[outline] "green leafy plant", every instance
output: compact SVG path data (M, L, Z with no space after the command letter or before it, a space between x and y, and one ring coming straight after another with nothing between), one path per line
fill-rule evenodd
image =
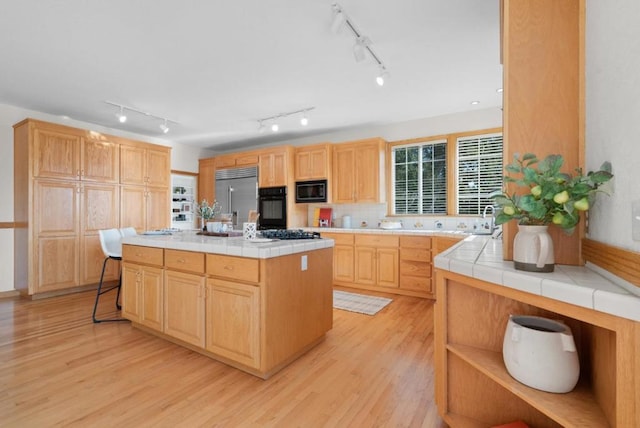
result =
M196 205L196 214L206 220L212 219L218 215L221 211L221 205L216 199L211 206L206 199L203 199L201 203Z
M509 195L505 190L492 195L498 210L496 218L496 225L502 224L514 219L523 225L542 225L555 224L571 235L580 219L580 212L588 210L599 187L613 178L611 171L611 164L607 162L603 163L600 170L584 175L581 168L575 168L576 176L561 172L561 168L564 162L563 156L554 154L540 160L533 153L526 153L521 158L515 153L513 162L505 166L506 173L518 176L507 175L503 178L505 183L514 183L518 186L527 188L527 192L515 192Z

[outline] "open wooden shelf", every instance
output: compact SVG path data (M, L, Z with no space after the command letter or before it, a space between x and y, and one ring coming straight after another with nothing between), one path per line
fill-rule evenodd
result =
M563 394L550 393L531 388L517 381L509 375L504 365L501 353L458 344L448 344L447 349L488 377L545 415L564 426L578 426L586 428L594 427L606 427L610 426L591 389L583 382L579 383L573 391Z

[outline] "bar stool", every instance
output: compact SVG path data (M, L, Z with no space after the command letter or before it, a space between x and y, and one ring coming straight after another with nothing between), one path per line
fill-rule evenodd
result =
M94 323L107 322L128 321L123 318L99 319L96 318L96 312L98 305L100 296L112 290L117 289L116 302L116 307L119 311L121 308L120 304L118 303L121 289L121 275L117 285L102 290L104 276L108 260L113 260L118 261L122 260L122 232L116 229L99 230L99 237L102 250L105 256L103 264L102 271L94 305L92 317Z
M122 228L119 230L122 237L133 236L137 235L136 229L133 227L124 227L126 228Z

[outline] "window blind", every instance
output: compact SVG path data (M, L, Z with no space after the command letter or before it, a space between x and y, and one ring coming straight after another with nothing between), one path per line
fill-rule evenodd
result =
M466 214L477 215L481 214L487 205L493 205L493 201L489 196L493 191L502 189L503 177L503 139L502 134L484 135L457 138L457 214Z
M445 214L447 199L446 191L447 187L446 141L441 140L433 142L399 146L394 147L392 151L392 179L394 189L393 198L393 213L398 214Z

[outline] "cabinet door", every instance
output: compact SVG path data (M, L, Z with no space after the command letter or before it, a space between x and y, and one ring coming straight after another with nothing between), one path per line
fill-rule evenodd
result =
M166 270L165 275L165 286L164 301L165 307L164 332L169 335L185 342L201 347L205 346L205 326L204 309L205 301L204 296L205 278L202 276Z
M144 325L158 331L163 331L163 309L164 301L163 296L164 292L163 281L163 269L151 267L142 267L142 281L139 289L140 311L140 315L139 322Z
M350 282L354 282L354 247L347 245L335 245L333 255L333 277L335 281Z
M376 249L371 247L355 247L355 282L363 284L372 285L376 285Z
M36 285L33 292L37 293L75 287L80 285L79 278L79 241L77 236L62 236L56 237L46 236L48 237L39 238L37 244L37 261L35 265L37 268L37 276Z
M120 183L125 184L144 185L146 181L146 152L144 148L135 146L120 145Z
M356 191L355 198L357 202L379 202L379 181L380 161L379 148L377 144L371 144L358 147L357 152L357 156L354 156L355 164L354 170L356 177L355 181Z
M218 279L207 279L206 319L206 350L253 368L260 368L260 287L248 285Z
M36 236L77 236L79 231L79 212L80 188L78 182L62 181L36 180L34 187L34 213L35 227L34 229Z
M42 177L72 179L78 179L80 172L80 137L76 135L66 134L62 132L35 128L33 134L33 171L34 177Z
M120 223L121 227L134 227L139 233L145 230L146 206L146 191L144 187L138 186L122 186L120 196Z
M395 248L383 248L377 250L376 258L377 266L377 285L387 287L398 288L398 279L399 271L398 267L399 259L399 251Z
M157 186L166 187L170 185L170 152L162 150L147 149L146 156L146 184L150 186Z
M146 213L145 230L153 230L167 228L170 223L170 214L171 206L170 195L167 188L160 188L148 187L145 195Z
M259 157L259 187L266 187L287 186L287 157L286 152L279 152L277 153L273 153L261 154Z
M335 148L333 156L333 184L332 189L333 201L336 203L345 203L354 202L354 196L356 188L355 173L354 169L355 161L355 152L353 148Z
M80 284L94 284L99 282L105 257L100 244L98 235L85 235L81 237L80 258ZM113 281L118 279L120 262L113 260L109 260L106 265L104 279L104 281Z
M122 272L122 288L121 292L122 302L122 316L133 322L140 322L141 305L140 292L143 280L141 267L135 264L123 263Z
M81 179L85 181L95 181L105 183L117 183L119 180L119 147L117 144L105 141L100 141L88 139L83 139L82 143L81 164Z

